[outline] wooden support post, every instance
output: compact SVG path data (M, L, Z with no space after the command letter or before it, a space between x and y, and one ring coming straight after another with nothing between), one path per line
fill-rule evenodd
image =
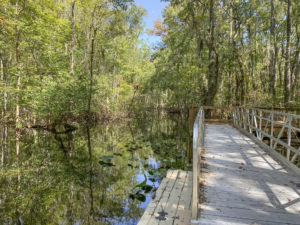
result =
M270 137L271 135L270 142L270 146L272 149L273 141L273 137L272 139L273 135L274 130L273 132L274 126L274 113L275 112L271 111L271 130Z
M242 107L241 110L243 121L243 125L245 130L247 130L246 126L245 115L244 110Z
M262 112L260 109L259 114L260 115L259 122L259 130L260 134L259 135L259 139L262 140L262 131L261 133L262 129Z
M193 195L192 204L192 217L193 219L197 219L198 215L198 206L199 192L199 188L198 171L198 164L199 164L197 155L198 149L197 147L193 152L194 156L193 154L193 190L192 197Z
M199 193L199 180L200 174L200 149L203 148L204 144L204 131L205 133L204 126L204 111L202 107L201 107L196 117L193 130L193 174L192 205L192 219L197 219L198 217L198 213Z
M288 118L288 146L291 146L291 131L292 121L292 117L290 115L286 118ZM287 160L290 160L290 149L287 148L287 154L286 156Z
M252 129L250 121L250 113L249 109L246 109L247 122L250 135L251 133L252 135Z
M259 138L258 127L256 116L257 111L253 109L252 110L252 114L254 122L256 133L257 138Z
M243 116L242 112L243 114L242 108L239 108L239 120L240 128L244 127L243 126Z

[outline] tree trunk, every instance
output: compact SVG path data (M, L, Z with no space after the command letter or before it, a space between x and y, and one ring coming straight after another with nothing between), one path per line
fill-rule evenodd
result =
M272 92L272 97L273 105L275 105L276 95L276 89L275 85L276 71L277 51L276 38L275 29L275 25L274 6L274 1L272 0L269 2L271 3L270 20L270 35L271 35L270 39L271 43L270 46L270 60L269 71L270 83L269 90L271 94Z
M2 113L3 123L4 125L3 130L1 152L1 163L3 167L5 163L5 156L7 152L7 138L8 130L6 114L7 112L7 96L6 87L7 83L6 81L6 77L4 74L4 70L3 61L1 58L0 63L0 75L1 80L4 85L3 96L3 106Z
M19 161L20 145L19 140L20 142L20 134L21 136L20 130L21 126L20 121L20 96L21 78L21 67L19 63L20 59L19 44L19 31L18 31L16 43L16 55L17 73L17 80L16 91L17 89L16 98L16 106L15 117L16 131L15 135L16 143L15 147L16 153L16 158L17 164Z
M286 43L285 62L284 84L284 103L287 104L290 100L291 81L290 64L290 56L291 48L290 50L291 32L291 15L292 11L291 0L287 0L287 25L286 36L287 34Z
M256 88L254 74L254 62L253 45L253 36L251 26L249 23L247 29L248 33L250 53L250 75L252 83L252 89L255 90Z
M214 98L216 94L218 89L219 73L219 68L218 55L215 46L215 27L216 23L215 12L215 2L214 0L210 0L210 7L209 11L210 19L210 26L209 30L210 34L210 39L208 44L209 52L209 69L208 80L208 84L205 102L205 105L214 105Z
M295 91L298 84L299 79L300 67L300 35L298 35L297 38L297 46L295 54L295 60L292 72L294 79L292 83L291 92L291 98L294 98L295 96Z
M89 89L88 106L88 111L89 115L88 116L90 117L91 108L92 94L93 85L94 73L94 48L95 38L97 31L97 29L93 28L92 27L91 32L93 29L93 34L91 34L91 43L90 60L90 80Z
M73 78L74 74L74 54L75 38L75 0L72 0L71 4L71 8L72 24L72 36L70 52L71 56L70 57L70 74Z

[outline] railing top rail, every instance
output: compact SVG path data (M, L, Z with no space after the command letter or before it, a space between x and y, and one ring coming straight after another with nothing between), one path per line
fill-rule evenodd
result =
M203 107L200 107L200 108L195 119L193 126L193 178L192 197L193 195L192 202L192 217L193 219L197 219L198 213L199 193L199 183L200 163L200 148L203 147L204 143L204 112Z
M300 119L300 115L288 113L276 111L277 110L269 110L258 108L254 108L242 107L240 106L235 108L240 108L251 109L264 112L269 113L273 113L277 115L286 116L292 116L293 118Z

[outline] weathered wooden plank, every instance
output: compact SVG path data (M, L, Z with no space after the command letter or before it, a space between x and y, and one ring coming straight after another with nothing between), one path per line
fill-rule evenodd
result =
M201 225L288 225L294 225L289 223L273 222L267 222L263 220L247 219L241 219L233 217L221 216L203 215L202 214L203 219L201 219L201 223L198 224Z
M166 188L171 180L173 173L177 173L176 172L175 170L168 170L166 177L166 178L163 179L159 187L156 192L155 198L149 203L145 211L138 224L139 225L143 225L148 224L149 221L153 215L156 208L162 196L166 190Z
M174 171L169 179L170 179L167 186L166 187L163 194L158 203L148 223L150 225L154 224L152 225L158 224L160 220L158 219L162 219L166 217L165 216L161 216L162 214L160 213L164 213L165 207L167 203L169 198L170 198L170 194L174 187L178 174L178 170L174 170Z
M233 218L236 218L248 220L262 220L269 223L283 223L296 224L300 224L299 215L300 214L285 213L282 211L281 213L277 212L276 213L272 212L267 212L256 210L234 207L222 207L220 206L216 207L205 205L202 210L201 215L225 216Z
M180 200L178 205L177 210L173 224L176 225L189 225L190 223L191 213L191 209L192 189L192 172L188 172L186 180L183 189L181 197L180 195Z
M175 170L169 170L166 178L164 178L162 182L157 191L156 197L149 204L138 225L167 225L182 224L186 225L190 224L191 215L192 183L192 173L187 171ZM174 221L177 220L177 222ZM183 221L183 223L180 222Z
M187 176L187 172L183 171L179 171L178 174L174 187L170 193L169 196L167 203L164 209L164 212L167 213L166 218L166 220L163 220L159 222L159 225L172 225L175 219L178 206L183 189L184 185L186 181Z

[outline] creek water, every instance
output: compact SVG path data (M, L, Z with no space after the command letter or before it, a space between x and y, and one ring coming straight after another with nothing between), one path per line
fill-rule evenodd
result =
M189 161L191 133L188 128L187 118L182 115L171 115L164 113L146 113L138 118L122 120L94 126L89 128L84 125L76 124L80 128L75 131L67 134L54 134L48 131L27 129L22 130L20 140L16 144L15 129L9 128L7 135L3 135L4 128L0 126L1 142L1 153L3 157L3 163L0 168L0 224L8 225L13 224L36 225L57 224L61 225L70 224L133 225L137 224L149 202L155 196L155 192L168 169L183 169L187 170L191 168ZM20 156L16 156L15 151L16 145L20 145Z

